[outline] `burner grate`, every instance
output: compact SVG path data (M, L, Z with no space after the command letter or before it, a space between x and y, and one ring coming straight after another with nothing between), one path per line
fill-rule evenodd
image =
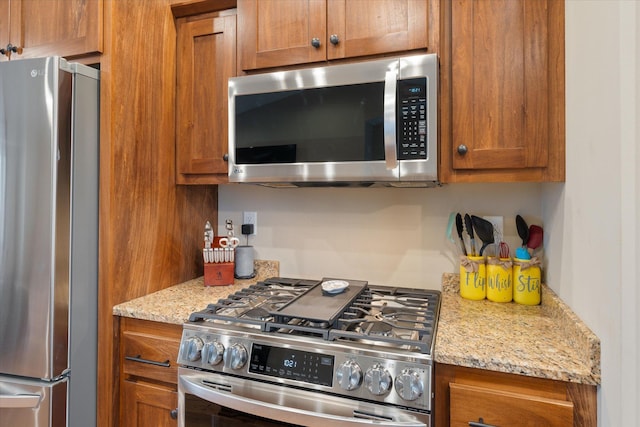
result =
M317 281L281 278L271 278L243 289L227 297L210 304L204 310L190 314L189 322L195 322L207 320L215 320L248 325L259 326L262 330L266 330L266 322L273 319L271 312L285 305L318 283Z
M336 328L331 331L329 339L383 344L407 348L414 348L425 354L430 354L438 311L440 294L434 291L408 290L395 288L387 289L376 288L364 293L352 305L338 320Z
M209 304L205 310L191 314L189 322L213 321L223 328L225 324L256 328L266 333L288 334L315 337L330 341L339 340L343 342L364 343L418 351L424 354L431 354L440 303L440 292L430 290L380 287L370 287L364 282L351 280L348 292L332 297L321 296L321 281L283 278L271 278L243 289L213 304Z

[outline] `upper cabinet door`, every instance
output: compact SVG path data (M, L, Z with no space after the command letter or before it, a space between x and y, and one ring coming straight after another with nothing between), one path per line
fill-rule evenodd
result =
M477 180L512 180L539 181L564 179L564 57L562 40L564 33L560 19L564 16L562 6L555 0L456 0L451 3L451 37L450 80L452 141L449 148L454 175L466 181L465 173L472 170ZM503 178L494 174L505 173Z
M239 45L242 70L248 70L284 66L345 58L422 49L427 47L427 1L423 0L269 0L238 0Z
M326 0L237 0L240 58L242 69L249 70L320 61L326 60L325 42L326 38Z
M328 0L327 9L327 59L345 58L413 50L427 47L427 0Z
M6 48L7 45L10 39L10 28L9 24L10 4L10 0L0 0L0 48ZM7 59L3 54L0 58L0 60Z
M102 52L103 18L103 0L0 0L0 9L3 13L0 23L0 47L5 48L9 44L22 49L22 53L13 53L11 59L25 58L55 55L70 57Z
M197 19L181 18L177 21L177 50L176 141L176 181L180 184L213 184L227 182L228 164L225 157L228 152L228 79L236 74L236 15L227 15Z

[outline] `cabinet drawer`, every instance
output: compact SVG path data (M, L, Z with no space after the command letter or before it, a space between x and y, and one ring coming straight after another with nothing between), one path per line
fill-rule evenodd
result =
M450 426L469 426L469 421L478 422L481 418L483 423L493 426L533 426L564 427L573 425L573 404L568 401L554 399L464 384L450 383Z
M121 367L123 375L141 377L172 384L177 384L177 361L180 342L181 327L174 325L164 325L153 322L138 321L125 323L122 331L121 342Z

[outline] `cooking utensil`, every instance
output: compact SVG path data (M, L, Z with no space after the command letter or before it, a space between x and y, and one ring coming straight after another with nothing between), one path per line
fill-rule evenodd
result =
M222 248L236 248L239 244L239 239L235 237L224 237L219 240L219 243Z
M469 214L465 214L464 219L465 228L470 238L470 244L471 248L470 253L471 256L476 256L475 247L475 241L473 227L471 218Z
M516 218L515 218L517 230L519 236L522 240L522 247L526 247L527 243L529 239L529 228L526 222L520 215L516 215Z
M478 255L482 256L485 249L489 244L493 244L495 242L494 235L494 228L492 223L483 218L473 215L472 214L471 218L473 226L477 235L483 243Z
M499 245L499 254L500 258L509 258L510 256L510 250L509 246L506 242L502 241L501 241Z
M531 225L529 228L529 238L527 244L530 254L536 249L542 245L543 239L543 231L542 227L535 225Z
M214 255L212 245L214 238L214 232L210 222L208 220L205 225L204 232L204 242L203 255L204 263L210 263L214 262Z
M462 217L460 213L457 213L456 217L455 217L457 233L459 237L461 249L462 249L462 253L466 256L467 255L467 251L465 245L462 233L463 233L463 222Z

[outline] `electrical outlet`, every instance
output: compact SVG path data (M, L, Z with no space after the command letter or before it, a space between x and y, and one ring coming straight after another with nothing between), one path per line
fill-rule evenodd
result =
M502 216L483 216L483 218L492 223L494 228L494 235L503 237L504 239L504 217Z
M244 211L243 214L243 220L242 224L253 224L253 231L252 235L257 235L257 212L251 211Z

